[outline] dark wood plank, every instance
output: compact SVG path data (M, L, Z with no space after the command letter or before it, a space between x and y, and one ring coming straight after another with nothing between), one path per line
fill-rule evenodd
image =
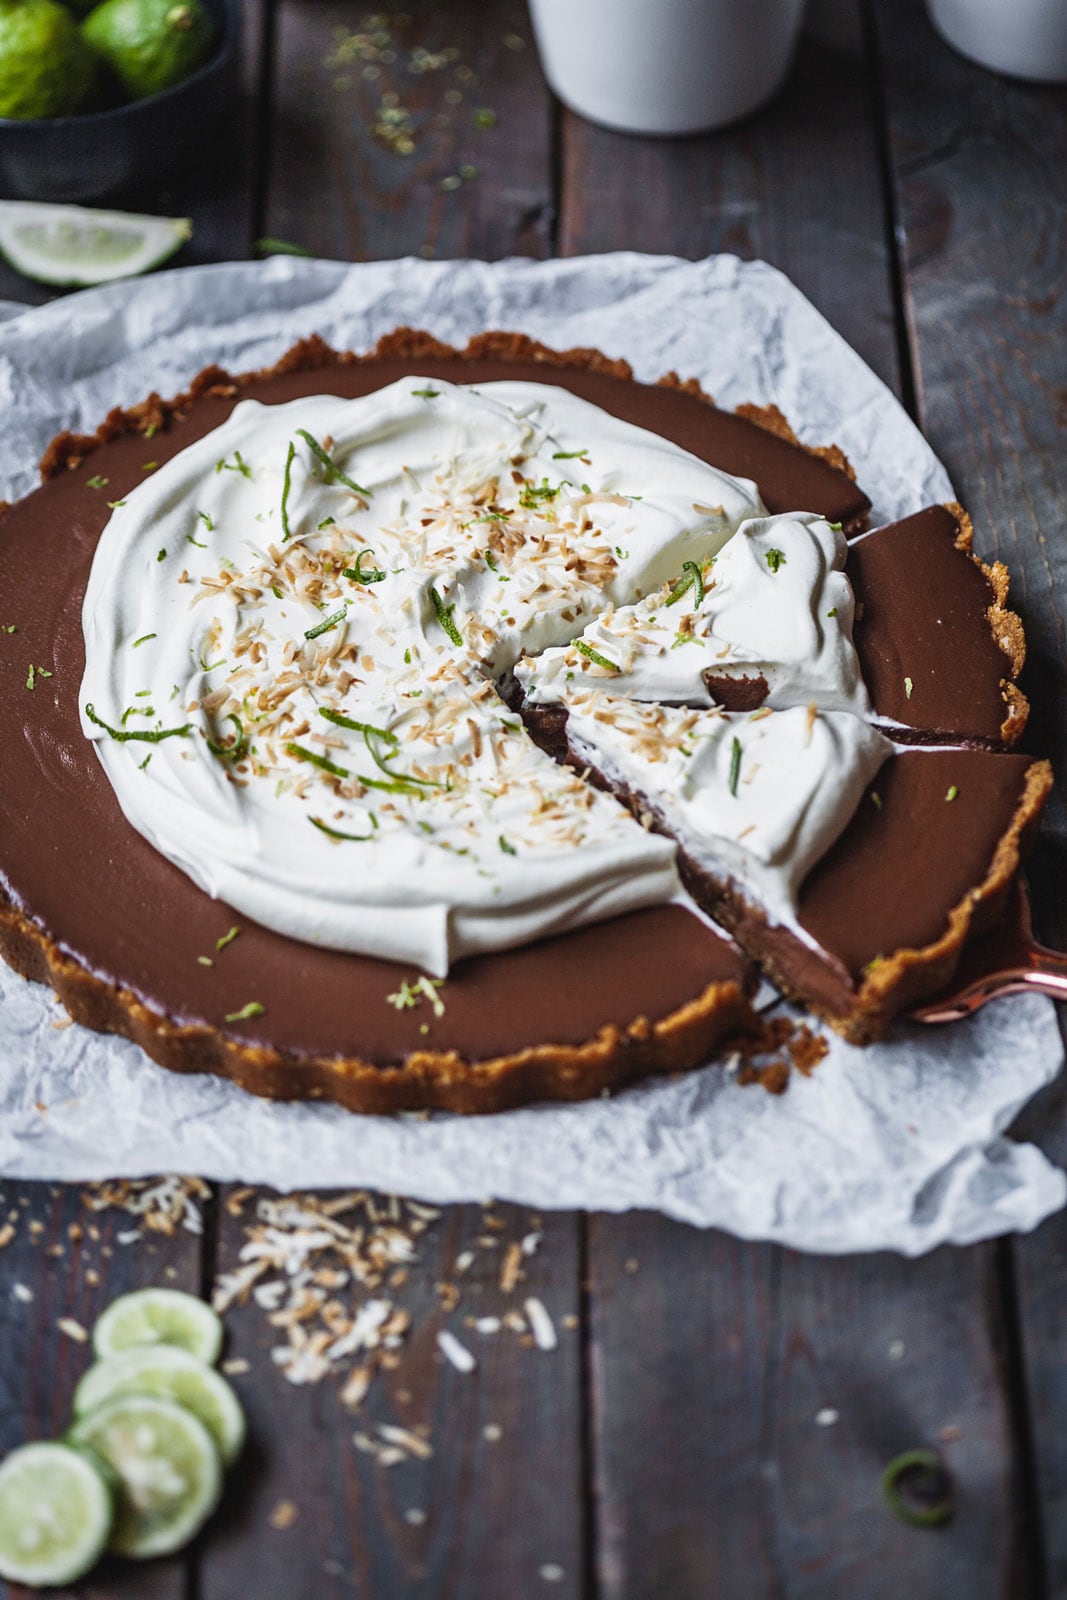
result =
M1060 777L1064 769L1064 697L1067 690L1067 561L1060 532L1063 521L1062 465L1067 414L1067 249L1062 224L1067 195L1067 93L1010 82L983 71L937 45L918 4L879 3L876 9L884 58L891 147L911 332L921 369L924 426L952 472L973 516L980 548L1005 560L1013 576L1013 595L1026 623L1030 663L1024 683L1033 705L1027 743L1036 751L1053 754ZM1049 1594L1067 1594L1067 1380L1062 1357L1067 1268L1067 1224L1061 1214L1012 1249L1017 1277L1018 1340L1024 1360ZM1067 948L1067 811L1061 784L1050 805L1031 875L1038 928L1057 947ZM1058 1084L1024 1118L1021 1134L1038 1138L1059 1162L1067 1161L1066 1094Z
M137 1218L119 1206L90 1211L79 1187L0 1181L0 1228L14 1231L0 1258L0 1456L27 1440L59 1436L70 1422L73 1388L92 1360L90 1345L73 1335L74 1326L88 1332L107 1304L119 1294L148 1285L172 1286L197 1294L200 1288L202 1235L179 1226L168 1234L139 1226ZM79 1600L102 1600L135 1595L142 1600L185 1600L187 1561L178 1557L138 1566L113 1560L104 1562L78 1589ZM0 1582L0 1596L21 1600L31 1591ZM198 1199L195 1206L202 1216L205 1202Z
M562 114L563 196L560 223L560 253L573 254L623 248L695 258L722 252L761 258L785 270L878 373L895 389L899 384L888 243L885 232L877 134L870 107L872 84L856 18L827 39L809 29L802 38L795 66L781 96L764 111L735 128L702 137L674 140L638 139L600 129L567 111Z
M354 13L344 0L280 0L271 171L265 232L300 244L316 255L361 261L409 255L497 258L509 254L544 255L550 221L549 102L534 55L525 6L518 0L458 0L445 7L420 4L370 17Z
M885 1255L823 1260L698 1232L646 1214L592 1222L592 1334L596 1472L603 1497L600 1568L604 1596L738 1597L863 1595L865 1600L892 1600L901 1594L1020 1595L1020 1552L1003 1538L1012 1524L1001 1467L1012 1451L1002 1399L994 1254L942 1251L914 1264ZM896 1455L915 1446L940 1450L954 1477L959 1510L952 1524L931 1537L897 1522L883 1502L879 1474Z
M940 1253L915 1264L882 1257L823 1260L746 1245L648 1217L596 1219L590 1234L594 1457L601 1585L611 1600L661 1593L688 1597L898 1595L903 1581L919 1593L991 1596L1026 1593L1025 1554L1015 1533L1021 1492L1013 1418L1002 1360L995 1249ZM787 90L766 115L708 138L661 144L604 133L568 116L564 120L561 240L566 251L632 246L696 257L716 249L762 257L781 267L898 392L908 393L909 371L902 365L872 61L859 27L829 43L809 31ZM898 1525L881 1503L878 1472L895 1453L913 1445L941 1447L959 1479L962 1509L953 1527L932 1538ZM625 1294L627 1259L640 1264ZM634 1439L655 1439L654 1449L633 1450Z
M289 1384L270 1352L287 1338L253 1299L228 1311L229 1354L250 1367L233 1378L250 1416L251 1442L245 1466L236 1476L217 1531L203 1550L199 1593L203 1600L230 1600L238 1593L255 1593L260 1600L351 1600L368 1594L382 1600L413 1594L471 1600L545 1592L575 1600L582 1592L581 1454L577 1231L569 1215L534 1218L518 1207L451 1207L421 1225L405 1203L397 1203L398 1231L413 1237L417 1255L399 1283L388 1270L381 1281L344 1284L335 1293L348 1312L379 1297L411 1319L391 1367L380 1367L359 1410L346 1407L340 1391L358 1358L345 1358L313 1388ZM531 1295L543 1303L557 1332L557 1349L533 1348L527 1331L480 1332L471 1320L520 1312ZM218 1267L224 1275L237 1266L258 1201L250 1197L237 1216L224 1206ZM389 1202L378 1196L337 1213L338 1223L363 1227L357 1258L364 1259L376 1216L389 1217ZM387 1447L389 1427L418 1430L427 1451L391 1465L367 1446ZM531 1234L541 1234L535 1254L522 1256L523 1278L507 1293L500 1281L510 1247ZM445 1359L436 1341L446 1328L477 1358L476 1370L461 1373Z

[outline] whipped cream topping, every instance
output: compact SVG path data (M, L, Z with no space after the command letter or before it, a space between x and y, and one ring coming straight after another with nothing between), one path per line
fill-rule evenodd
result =
M641 700L707 707L723 699L722 680L750 680L755 691L751 705L761 702L775 709L814 702L822 709L865 714L871 709L852 639L854 599L843 569L847 546L841 531L815 515L798 513L747 520L721 551L685 569L659 591L633 605L607 610L584 629L580 643L545 651L534 661L520 661L515 674L529 700L540 702L569 698L569 688L603 688L613 695Z
M894 746L865 720L847 713L797 707L779 712L764 708L749 714L644 704L585 687L568 697L567 736L578 758L643 797L650 817L666 825L687 855L708 872L731 881L746 899L763 907L770 921L785 923L806 938L793 916L798 892L806 873L835 841L854 814L864 790Z
M406 962L442 977L452 961L665 900L679 892L672 843L637 826L623 808L544 756L496 692L521 656L564 644L608 606L631 606L723 548L741 523L765 512L754 485L719 472L681 450L558 389L502 382L472 390L412 377L357 401L320 396L270 408L244 401L221 428L171 459L116 507L97 549L84 606L83 722L129 822L208 892L287 936Z

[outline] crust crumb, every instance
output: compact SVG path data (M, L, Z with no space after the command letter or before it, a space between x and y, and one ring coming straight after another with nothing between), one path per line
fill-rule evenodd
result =
M739 1041L737 1052L741 1059L736 1075L737 1082L743 1086L758 1084L771 1094L780 1095L785 1092L794 1070L807 1078L828 1052L827 1040L805 1023L797 1023L788 1017L781 1016L762 1022L753 1034Z

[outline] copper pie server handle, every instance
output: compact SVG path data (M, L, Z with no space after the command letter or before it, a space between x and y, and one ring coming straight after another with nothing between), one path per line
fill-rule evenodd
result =
M1032 935L1028 897L1024 886L1019 882L999 927L979 940L965 958L951 988L909 1012L910 1019L925 1023L951 1022L969 1016L993 999L1012 993L1030 992L1067 1002L1067 955L1038 944Z

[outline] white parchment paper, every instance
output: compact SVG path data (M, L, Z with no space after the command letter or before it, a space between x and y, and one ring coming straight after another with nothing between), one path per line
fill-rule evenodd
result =
M0 1171L11 1176L72 1179L173 1171L280 1186L371 1185L437 1201L500 1197L543 1207L655 1208L693 1223L827 1253L889 1248L915 1255L946 1241L963 1243L1034 1225L1065 1202L1067 1181L1037 1149L1001 1137L1017 1111L1063 1064L1052 1003L1029 997L1004 1001L947 1030L900 1025L886 1042L862 1052L832 1038L828 1058L778 1098L738 1085L719 1063L674 1081L649 1083L606 1101L570 1107L538 1107L482 1119L357 1117L334 1108L259 1102L218 1079L168 1075L127 1042L63 1027L52 994L0 967ZM945 471L889 392L786 279L767 265L720 257L697 263L620 254L543 264L403 261L354 266L287 258L176 271L75 296L0 324L0 494L12 499L35 485L34 461L59 428L94 428L109 407L179 390L209 360L240 370L270 364L297 338L316 332L338 346L364 348L398 324L413 324L454 342L486 328L520 329L559 347L588 344L631 361L639 378L653 380L669 369L697 378L723 404L775 402L807 442L841 444L853 462L881 522L951 495Z

